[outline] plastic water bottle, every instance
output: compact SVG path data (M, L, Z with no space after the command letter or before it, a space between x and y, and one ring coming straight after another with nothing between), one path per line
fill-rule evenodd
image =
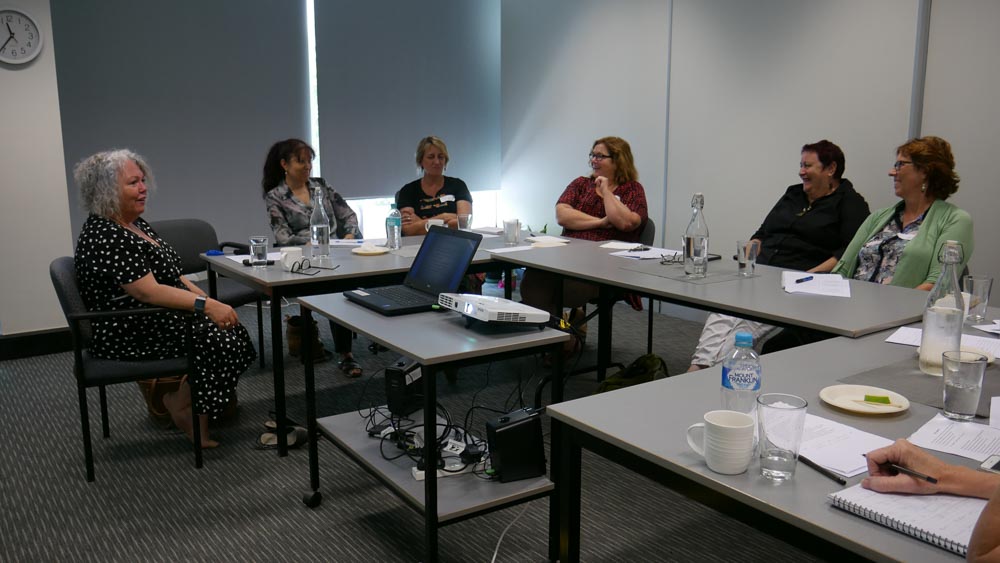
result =
M723 365L720 391L722 408L747 413L753 415L756 409L756 400L761 388L761 368L759 357L753 348L753 338L751 334L746 332L737 332L735 336L735 350L725 361Z
M387 248L395 250L401 248L401 230L402 220L401 215L397 208L395 203L391 203L391 209L386 219Z
M704 197L702 193L695 193L691 200L692 214L691 219L683 237L682 244L684 251L684 266L685 274L691 278L704 278L707 274L709 232L703 211Z
M966 311L963 296L958 282L959 268L963 260L963 249L960 243L953 241L946 241L939 252L938 260L941 264L940 275L929 295L924 313L919 360L919 369L925 373L933 375L942 375L942 354L946 351L960 350L962 329Z
M331 227L329 218L325 210L322 186L317 186L313 198L313 209L310 220L310 226L312 253L312 257L326 257L330 255L330 241Z

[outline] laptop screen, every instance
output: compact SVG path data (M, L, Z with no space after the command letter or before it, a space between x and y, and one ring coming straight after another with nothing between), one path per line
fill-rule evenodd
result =
M427 234L404 281L405 285L433 294L456 292L482 239L481 234L465 231L459 231L437 226L433 226Z

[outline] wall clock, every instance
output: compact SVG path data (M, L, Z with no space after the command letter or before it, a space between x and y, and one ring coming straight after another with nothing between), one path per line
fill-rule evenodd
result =
M42 38L41 33L34 19L23 11L11 8L0 8L0 51L0 62L16 65L25 64L37 57L42 48Z

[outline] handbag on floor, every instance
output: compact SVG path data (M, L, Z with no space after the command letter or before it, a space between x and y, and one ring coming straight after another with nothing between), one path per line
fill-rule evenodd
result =
M172 422L170 415L163 403L163 396L168 393L177 392L182 383L186 381L187 375L182 376L173 376L137 381L138 385L146 403L150 419L159 426L165 428L171 426Z
M643 355L621 370L605 379L598 387L594 394L615 390L669 376L665 362L660 356L651 353Z

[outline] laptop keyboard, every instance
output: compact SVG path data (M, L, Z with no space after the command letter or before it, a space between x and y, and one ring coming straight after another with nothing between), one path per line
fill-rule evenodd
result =
M405 286L388 286L386 287L368 289L369 293L376 294L391 300L402 305L413 305L425 303L433 299L430 295Z

